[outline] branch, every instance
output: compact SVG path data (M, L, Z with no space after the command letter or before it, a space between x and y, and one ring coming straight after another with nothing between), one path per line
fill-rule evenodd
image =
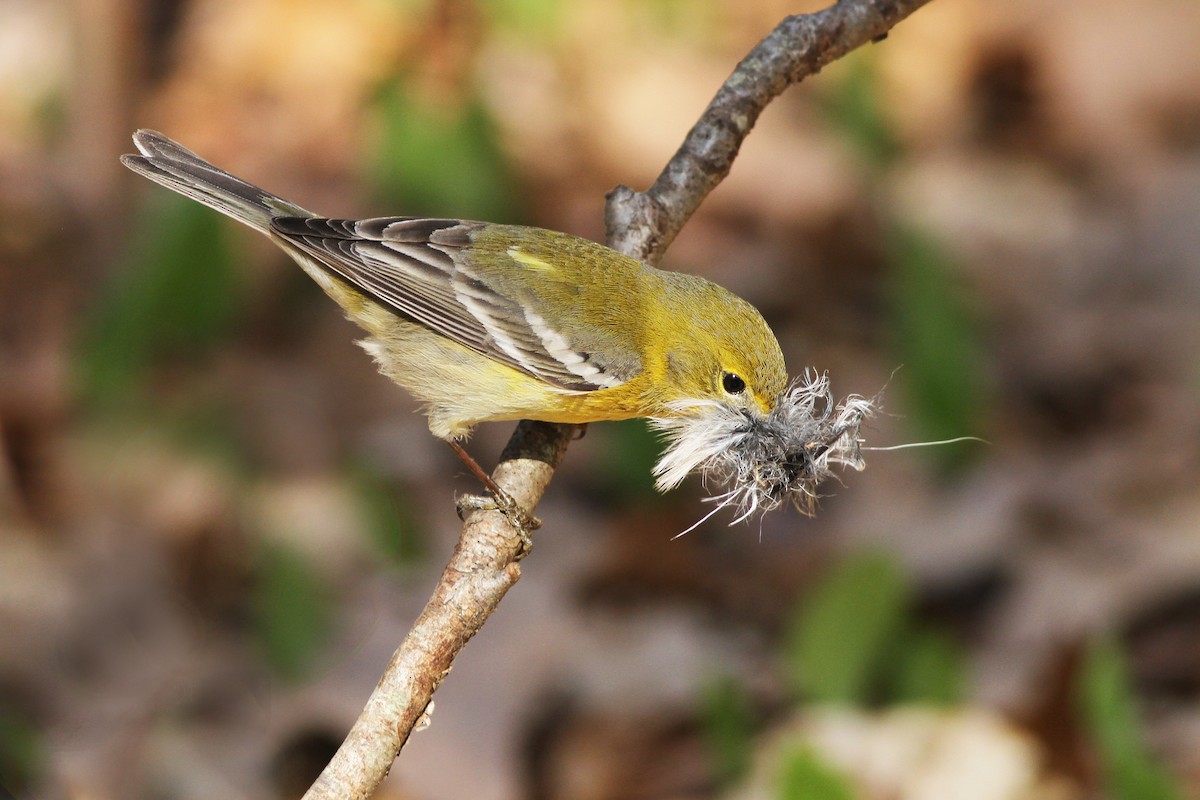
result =
M783 90L862 44L884 37L891 28L929 0L844 0L819 13L787 17L747 55L725 82L655 183L643 194L620 185L609 194L605 218L608 246L654 264L710 191L728 174L740 147L762 110ZM343 744L303 800L367 800L386 776L396 756L424 714L458 652L481 627L520 575L521 539L498 512L473 512L467 519L456 548L431 599L393 657ZM502 455L493 479L522 506L534 510L575 432L575 426L524 421L519 424Z
M368 799L387 774L396 756L421 718L459 651L486 621L510 587L520 578L520 568L516 559L523 542L500 513L474 513L467 520L455 550L431 599L393 656L377 686L339 750L304 797L308 800ZM573 427L526 421L520 424L503 452L493 478L524 508L534 508L565 452Z
M608 244L615 249L656 265L668 246L707 195L729 174L740 147L764 108L784 90L863 44L885 38L889 30L929 0L844 0L819 13L788 16L747 55L727 79L650 189L643 194L620 185L609 193L605 219Z

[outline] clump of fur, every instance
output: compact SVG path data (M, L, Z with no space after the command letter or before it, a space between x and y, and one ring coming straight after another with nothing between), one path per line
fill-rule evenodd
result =
M680 404L678 417L653 419L652 423L668 440L667 448L654 470L660 492L674 487L694 470L702 476L706 486L715 481L727 490L705 499L721 508L731 506L738 511L735 523L790 503L804 514L812 514L819 496L816 488L833 474L834 466L846 466L860 471L866 466L861 451L860 426L874 409L876 401L853 394L836 404L826 375L808 371L782 395L773 411L764 418L711 400Z

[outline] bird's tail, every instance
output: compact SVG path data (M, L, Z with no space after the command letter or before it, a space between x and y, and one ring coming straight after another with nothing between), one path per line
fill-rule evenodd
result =
M172 190L189 197L265 233L269 231L271 218L279 216L315 216L310 212L222 170L160 133L142 128L132 137L141 155L123 155L120 160L128 168Z

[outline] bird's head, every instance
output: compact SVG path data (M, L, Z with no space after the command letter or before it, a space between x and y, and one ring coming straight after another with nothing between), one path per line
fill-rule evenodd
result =
M720 507L731 506L739 512L735 521L790 503L810 514L818 498L817 487L840 465L862 470L860 425L873 409L874 400L852 395L837 404L824 375L809 371L789 385L782 351L774 334L755 307L721 288L691 276L677 276L683 287L675 296L687 298L691 306L673 312L688 324L668 323L660 340L672 342L665 358L666 380L658 382L678 392L658 405L664 411L651 421L668 443L654 470L660 491L675 487L691 472L698 472L707 484L717 483L723 488L708 498Z

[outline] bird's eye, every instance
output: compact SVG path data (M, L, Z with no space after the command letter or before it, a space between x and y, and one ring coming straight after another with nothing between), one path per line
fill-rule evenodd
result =
M727 372L723 374L722 383L723 389L730 394L740 394L746 390L746 382L736 374Z

